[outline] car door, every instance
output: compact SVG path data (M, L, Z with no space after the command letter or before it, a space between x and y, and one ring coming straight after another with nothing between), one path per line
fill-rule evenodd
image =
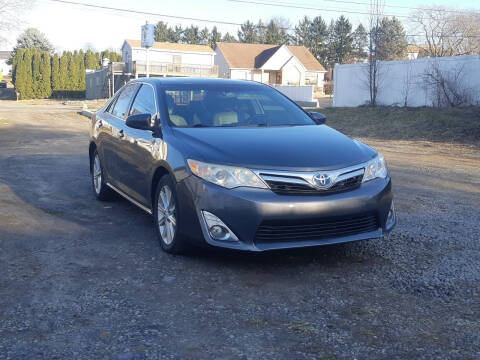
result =
M124 124L123 131L123 136L120 143L121 149L118 153L118 163L120 178L122 185L122 190L124 191L135 200L148 207L150 202L149 195L149 179L148 177L151 172L154 161L152 153L154 148L156 139L151 131L131 128ZM129 111L128 115L149 113L152 117L152 126L158 113L158 106L154 88L151 84L143 83L137 91Z
M109 112L105 114L104 118L106 122L107 130L109 135L105 137L104 144L103 143L105 163L108 169L109 180L111 184L120 189L122 189L121 173L119 171L118 161L119 157L119 151L121 151L121 145L124 135L125 120L132 100L138 85L137 83L130 83L125 86L117 96L116 100Z

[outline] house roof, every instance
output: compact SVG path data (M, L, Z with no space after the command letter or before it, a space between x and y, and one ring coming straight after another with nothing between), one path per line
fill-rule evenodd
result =
M204 45L182 44L180 43L158 42L154 42L152 48L156 49L169 50L177 51L198 52L202 52L211 53L215 52L208 46ZM129 44L132 48L141 48L141 40L125 40L125 42Z
M11 51L0 51L0 59L9 59L11 55Z
M248 69L259 68L268 61L281 46L282 45L260 44L236 43L218 42L217 46L221 51L225 58L230 68L239 68ZM308 71L326 71L325 69L305 46L286 46L290 51L305 67Z

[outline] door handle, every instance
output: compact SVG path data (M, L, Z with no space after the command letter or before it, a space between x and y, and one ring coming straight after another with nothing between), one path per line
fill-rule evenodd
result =
M124 138L125 134L124 136L124 132L122 128L120 131L119 129L119 134L118 135L119 139L120 139Z
M98 128L102 127L103 125L103 124L102 120L99 120L98 123Z

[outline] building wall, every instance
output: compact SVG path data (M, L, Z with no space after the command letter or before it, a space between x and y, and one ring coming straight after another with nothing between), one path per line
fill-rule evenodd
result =
M305 74L305 82L306 86L309 79L311 79L314 83L315 85L323 88L325 76L325 72L308 72L308 70ZM307 84L309 85L313 85L314 84Z
M266 70L280 70L290 59L293 56L286 46L282 46L263 64L262 68Z
M107 80L107 74L108 72L106 68L101 70L86 73L86 89L85 96L87 100L94 99L108 98L108 93L106 93L104 84Z
M231 69L230 72L230 77L231 79L248 80L252 80L252 75L251 70L245 69Z
M12 67L12 66L7 64L7 59L0 59L0 70L4 76L10 74Z
M282 85L305 85L305 71L303 66L296 57L292 57L282 68Z
M173 63L175 59L180 61L175 61L183 64L208 65L210 66L214 65L214 53L192 53L177 51L166 50L162 50L150 48L149 51L149 61L152 62ZM132 57L130 61L137 61L146 62L146 49L140 48L132 48Z
M437 92L434 86L428 84L425 80L425 74L431 71L432 67L436 67L447 77L452 77L459 74L457 83L459 88L463 89L469 96L469 104L474 105L480 104L480 61L480 55L437 58L424 58L413 60L380 62L379 67L380 73L377 100L378 104L387 106L394 105L403 106L407 98L407 106L417 107L426 106L434 106ZM368 64L348 64L344 65L336 65L334 71L334 106L343 107L353 107L363 105L369 102L368 71Z
M218 73L219 77L224 78L230 78L230 69L226 60L223 54L220 49L217 46L216 51L214 58L214 64L218 66Z

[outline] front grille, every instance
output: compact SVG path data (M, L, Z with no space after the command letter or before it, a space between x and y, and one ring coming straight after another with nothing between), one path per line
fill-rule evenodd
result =
M375 231L380 227L376 213L338 217L326 219L314 219L297 221L266 221L262 222L257 230L255 241L257 243L290 242L327 239L341 237Z
M271 188L271 190L277 194L282 195L328 195L352 190L357 188L362 184L363 174L362 174L338 182L334 184L331 188L327 189L319 189L309 186L306 182L305 184L288 182L288 180L284 181L270 180L266 180L267 185Z

